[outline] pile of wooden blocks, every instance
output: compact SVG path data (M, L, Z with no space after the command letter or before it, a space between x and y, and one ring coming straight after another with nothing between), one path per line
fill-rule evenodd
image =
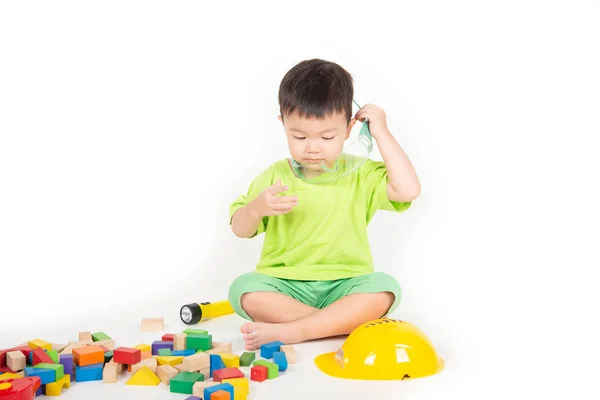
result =
M10 349L0 350L0 399L30 399L39 395L60 396L62 389L70 388L72 382L102 381L107 384L125 381L126 385L158 386L162 384L168 386L170 392L191 395L185 400L245 400L250 393L250 381L259 382L276 378L296 361L295 349L278 341L262 345L258 359L256 352L244 352L239 355L233 354L231 343L214 342L212 334L205 330L191 328L179 333L165 334L150 344L140 344L130 347L115 347L115 341L103 332L80 332L78 341L62 345L52 344L40 339L30 341ZM142 331L157 331L165 329L160 320L143 320ZM250 373L241 372L246 367Z

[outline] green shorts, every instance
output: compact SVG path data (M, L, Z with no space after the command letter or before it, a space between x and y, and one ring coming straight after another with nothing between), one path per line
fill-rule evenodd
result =
M367 274L350 278L330 281L308 281L281 279L255 272L251 272L242 275L234 280L230 287L228 298L235 312L246 320L253 320L243 309L241 305L242 294L254 292L278 292L290 296L295 299L310 306L321 309L350 294L367 293L390 292L396 296L393 304L388 311L387 315L395 311L399 304L401 297L401 289L396 279L387 274L379 272Z

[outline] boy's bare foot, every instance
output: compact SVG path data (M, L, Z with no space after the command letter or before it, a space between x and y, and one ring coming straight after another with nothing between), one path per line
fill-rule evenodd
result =
M260 346L267 343L278 341L288 344L296 343L296 339L294 336L293 327L286 323L281 323L277 324L257 322L250 322L242 325L241 329L246 345L246 349L250 351L260 349Z

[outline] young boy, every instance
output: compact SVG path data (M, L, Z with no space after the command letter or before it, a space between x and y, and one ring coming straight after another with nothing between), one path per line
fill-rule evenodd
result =
M230 224L235 235L241 238L251 238L265 232L262 254L255 271L238 277L230 286L229 299L237 314L250 321L241 326L248 351L258 349L262 344L275 341L291 344L319 338L348 334L362 323L385 316L397 308L402 293L398 282L388 274L374 272L367 234L367 226L378 209L400 213L407 210L420 193L420 184L411 162L388 129L384 111L375 105L366 105L352 117L353 83L351 75L336 63L315 59L300 62L284 76L279 91L280 116L286 135L291 158L305 166L303 173L308 176L319 176L318 163L333 163L340 154L354 123L368 119L370 130L384 161L368 160L357 170L337 181L321 184L309 183L296 177L289 159L276 161L254 179L246 194L240 196L230 205Z

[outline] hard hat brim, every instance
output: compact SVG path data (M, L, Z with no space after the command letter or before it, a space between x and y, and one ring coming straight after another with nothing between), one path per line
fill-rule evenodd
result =
M324 373L330 376L338 378L346 378L345 373L344 375L343 370L335 360L335 352L331 352L329 353L325 353L318 356L314 360L318 368Z

